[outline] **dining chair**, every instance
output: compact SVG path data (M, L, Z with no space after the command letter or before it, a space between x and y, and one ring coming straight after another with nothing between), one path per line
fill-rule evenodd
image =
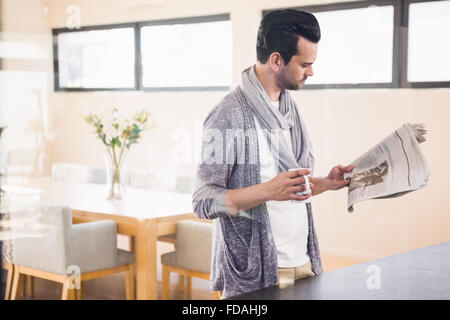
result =
M58 181L62 181L80 183L84 183L105 184L107 180L107 172L105 168L90 167L85 165L70 163L64 163L54 163L52 166L51 175L53 180ZM132 236L118 235L121 243L126 241L128 248L132 251L134 251L134 240ZM127 170L121 170L121 177L124 185L129 184L130 178L130 172Z
M23 275L28 275L53 281L63 284L61 299L82 299L82 282L88 280L109 275L115 273L125 272L126 299L134 299L134 281L135 255L131 253L117 248L117 227L115 221L105 220L76 224L72 224L72 213L70 208L44 204L40 206L38 218L39 223L27 223L28 220L19 213L11 213L11 232L12 236L14 273L11 294L11 299L17 299L19 283Z
M70 163L54 163L52 166L51 175L53 180L58 181L64 181L85 183L104 184L107 182L107 171L105 168L97 167L93 167L85 165ZM121 178L124 185L130 185L130 170L121 169Z
M6 279L4 295L4 300L9 300L10 298L11 289L13 276L14 273L13 264L6 262L2 262L1 265L2 269L6 271L7 272Z
M190 175L178 175L176 179L176 190L177 192L190 193L192 194L194 189L194 184L195 180L194 176Z
M105 168L101 168L93 167L95 168L90 168L90 180L89 182L96 184L105 184L107 180L107 175L106 170Z
M12 244L10 238L10 230L8 226L9 214L4 212L0 212L0 229L1 233L0 244L0 261L1 267L6 273L6 280L4 288L4 300L9 300L11 291L12 282L14 271L12 260ZM4 197L1 193L0 197ZM4 199L0 199L1 202ZM0 277L1 281L3 279Z
M91 182L92 178L91 173L88 166L81 165L68 163L53 163L51 171L51 176L53 180L58 181L64 181L86 183Z
M13 252L11 236L10 223L10 212L0 212L0 245L1 267L6 273L6 279L4 289L4 299L9 300L11 296L11 291L14 272L13 257ZM31 276L26 276L28 277L22 279L19 283L19 287L18 291L22 293L31 297L33 294L33 282ZM4 197L2 193L0 197ZM6 202L4 198L1 200Z
M210 280L211 257L212 243L212 223L192 220L181 220L177 223L176 236L177 250L161 255L162 273L162 299L166 301L169 297L170 279L170 273L173 272L187 277L186 297L190 300L192 289L192 277L203 279ZM219 292L215 291L215 297L217 300L220 296Z
M175 192L192 193L194 188L194 176L192 175L178 174L174 172L167 171L163 171L132 170L130 173L130 184L132 187L150 189L168 191Z
M168 171L164 171L160 170L159 171L147 170L132 170L130 173L130 184L132 187L150 189L168 191L175 191L176 185L176 174Z

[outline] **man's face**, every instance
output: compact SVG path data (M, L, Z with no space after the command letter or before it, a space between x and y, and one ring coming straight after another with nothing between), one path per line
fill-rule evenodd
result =
M280 89L297 90L303 86L307 78L314 74L312 66L313 62L315 61L317 56L318 44L312 42L300 36L297 45L297 54L293 56L287 65L285 65L283 59L282 60L280 71L276 75L277 84Z

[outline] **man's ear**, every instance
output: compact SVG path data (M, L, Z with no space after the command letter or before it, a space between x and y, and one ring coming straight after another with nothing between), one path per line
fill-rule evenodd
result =
M279 52L274 52L270 55L269 60L269 62L272 72L276 73L279 72L282 66L283 60Z

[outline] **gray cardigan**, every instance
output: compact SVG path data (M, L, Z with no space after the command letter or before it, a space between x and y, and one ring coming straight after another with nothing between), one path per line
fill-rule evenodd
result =
M261 183L260 172L258 141L255 129L255 121L245 97L238 86L226 95L213 109L203 123L202 160L197 169L195 188L192 199L194 211L197 217L205 219L215 219L215 226L213 236L213 248L211 268L211 290L221 291L225 298L276 285L277 281L277 253L273 237L266 205L262 204L236 216L232 216L225 210L225 195L228 189L243 188ZM311 261L313 272L317 274L322 273L322 268L318 243L313 221L311 204L307 204L309 229L307 251ZM237 133L232 142L225 138L232 132L242 131L246 133L245 143L240 144L236 141ZM215 148L221 144L223 149Z

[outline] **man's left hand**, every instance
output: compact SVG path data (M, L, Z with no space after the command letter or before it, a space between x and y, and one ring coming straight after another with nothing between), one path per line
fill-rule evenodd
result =
M328 175L325 179L326 189L329 190L338 190L346 186L350 183L350 180L345 180L344 177L344 173L349 173L353 170L354 166L353 165L349 165L345 167L341 165L336 165L338 166L333 167Z

